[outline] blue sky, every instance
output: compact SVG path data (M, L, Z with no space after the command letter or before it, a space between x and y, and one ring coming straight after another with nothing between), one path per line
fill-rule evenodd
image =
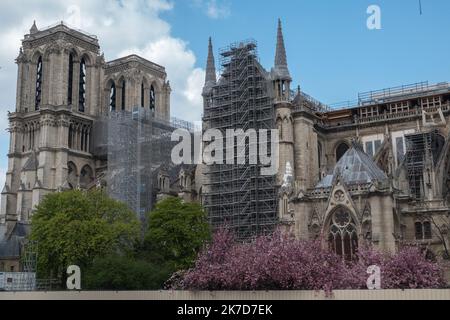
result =
M358 0L272 1L242 0L228 2L230 12L227 17L213 21L201 13L192 9L192 5L185 1L178 1L176 10L166 15L172 26L174 35L189 41L190 47L196 54L201 67L206 58L206 40L209 35L213 37L217 59L217 50L231 42L254 37L258 41L261 60L266 69L273 64L276 30L276 21L278 17L282 19L290 69L295 85L300 84L303 90L326 103L331 103L355 99L360 92L428 80L432 82L437 82L450 80L450 42L448 38L450 27L448 16L450 12L450 0L422 0L423 16L419 12L419 0L374 1ZM368 30L365 24L369 15L365 12L370 4L377 4L381 7L382 30Z
M2 186L7 166L8 139L6 111L14 111L17 68L14 62L19 50L21 40L36 19L39 29L62 20L73 26L97 35L107 60L111 60L129 53L135 53L166 67L172 86L172 115L191 121L199 119L202 111L201 88L203 83L208 37L212 35L217 61L219 48L226 46L230 43L251 38L258 40L261 62L268 70L273 65L276 37L277 18L282 18L286 46L291 74L294 80L294 89L299 83L304 91L325 103L332 103L356 99L359 92L423 81L438 82L450 80L450 42L448 38L450 27L448 16L450 9L450 0L422 0L423 15L419 15L419 0L281 0L275 1L259 0L73 0L69 1L51 0L1 0L0 5L0 41L3 45L0 54L0 181ZM369 30L366 26L368 6L374 4L381 8L382 30Z

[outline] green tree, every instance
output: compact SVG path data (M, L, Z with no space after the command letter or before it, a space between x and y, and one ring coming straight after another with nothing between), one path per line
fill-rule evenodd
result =
M139 223L134 213L123 204L108 197L103 191L97 190L87 192L74 190L65 192L48 194L38 206L32 218L31 233L30 238L38 242L38 273L40 277L52 277L64 280L66 267L74 263L83 269L90 266L95 258L118 252L128 252L132 250L139 236Z
M144 249L151 255L152 259L158 259L172 264L175 271L179 269L190 268L195 260L199 251L203 246L205 242L211 239L211 233L206 214L202 207L196 203L186 203L178 198L170 197L157 204L155 209L149 215L149 223L144 242Z
M130 256L124 256L114 255L95 259L93 264L83 275L82 283L84 288L90 290L158 290L162 288L165 281L169 278L172 273L172 267L167 265L154 263L142 260L138 260Z

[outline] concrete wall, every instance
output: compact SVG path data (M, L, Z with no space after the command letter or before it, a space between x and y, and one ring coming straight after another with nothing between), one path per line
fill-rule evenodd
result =
M234 292L212 292L164 291L108 292L110 291L90 292L63 291L61 292L0 292L0 300L92 300L200 300L303 300L450 300L450 289L443 290L380 290L376 291L362 290L334 291L332 297L327 297L324 292L304 291L268 291L248 292L244 291Z

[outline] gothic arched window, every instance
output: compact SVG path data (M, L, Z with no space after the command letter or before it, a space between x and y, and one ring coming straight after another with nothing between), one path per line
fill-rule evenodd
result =
M122 82L122 99L121 103L122 102L121 106L122 110L125 110L126 108L126 82L124 79Z
M36 86L35 105L35 110L39 110L41 104L42 94L43 66L42 56L41 55L38 59L37 65L36 78Z
M431 223L428 221L422 222L419 221L415 222L415 236L416 240L428 240L432 239L432 230Z
M424 234L424 238L427 239L432 239L432 232L431 223L429 221L425 221L423 224Z
M73 144L74 134L73 126L71 123L69 127L68 141L68 145L69 149L72 149L73 148Z
M145 107L144 94L145 90L144 85L144 83L141 83L141 107L145 108L143 107Z
M318 151L318 163L319 175L319 179L323 178L321 176L322 156L322 146L320 142L319 141L317 145Z
M86 93L86 66L85 59L83 58L80 63L80 68L79 87L79 109L80 113L85 111Z
M110 90L110 94L109 99L110 97L109 106L110 111L116 111L116 87L114 83L112 83Z
M421 222L416 222L415 225L415 236L416 240L423 240L423 227Z
M156 98L154 86L152 85L150 89L150 108L153 112L155 110L156 106Z
M341 256L346 260L350 261L354 258L358 247L358 242L357 229L354 221L349 211L343 207L339 207L333 214L330 221L329 242L330 249L332 250L337 254Z
M68 105L71 105L73 101L73 64L74 62L73 55L71 52L69 55L69 61L68 78L68 82L67 101Z
M345 143L341 143L336 149L336 162L338 162L345 154L349 149L349 146Z

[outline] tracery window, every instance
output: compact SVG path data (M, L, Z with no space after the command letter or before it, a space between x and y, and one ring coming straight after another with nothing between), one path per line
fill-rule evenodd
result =
M346 260L350 261L354 258L358 247L358 239L356 226L349 211L343 207L339 207L333 214L330 221L329 244L331 250L337 254L341 256Z

